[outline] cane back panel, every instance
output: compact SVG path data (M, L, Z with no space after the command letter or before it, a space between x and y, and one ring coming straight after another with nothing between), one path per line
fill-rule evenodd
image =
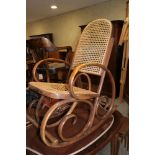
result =
M110 21L105 19L98 19L88 24L81 35L74 57L72 67L73 68L80 64L87 63L99 63L104 65L104 60L106 59L108 46L111 37L112 29L112 25ZM90 67L86 67L80 70L82 72L98 75L101 75L101 69L97 67L92 66Z

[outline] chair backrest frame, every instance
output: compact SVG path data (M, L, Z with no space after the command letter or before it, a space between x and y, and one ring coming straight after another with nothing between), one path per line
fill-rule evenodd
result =
M106 67L107 67L109 60L109 59L111 52L108 48L111 41L112 29L112 24L109 20L105 19L98 19L89 23L85 28L82 33L77 46L72 63L71 68L72 69L74 69L77 65L85 63L98 63L102 64ZM97 67L96 67L90 66L92 67L87 67L81 70L81 72L82 72L95 75L100 75L101 77L102 71L102 70Z

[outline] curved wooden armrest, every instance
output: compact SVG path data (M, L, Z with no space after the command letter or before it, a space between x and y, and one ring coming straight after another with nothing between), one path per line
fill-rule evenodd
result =
M75 82L76 76L80 69L85 67L92 66L98 66L96 67L102 68L102 70L106 71L106 72L108 75L111 83L112 89L112 102L114 102L115 96L115 90L116 92L115 87L115 82L113 77L110 71L110 70L107 69L104 65L97 63L86 63L88 64L83 64L79 65L76 67L74 69L69 79L69 89L72 96L77 99L83 99L81 98L74 93L73 86Z
M36 71L38 67L40 64L44 64L45 63L46 64L48 62L54 62L65 63L65 65L70 66L70 64L69 63L65 61L60 59L50 58L45 58L47 59L43 59L37 62L34 67L32 72L34 80L37 82L39 82L38 78L36 76Z

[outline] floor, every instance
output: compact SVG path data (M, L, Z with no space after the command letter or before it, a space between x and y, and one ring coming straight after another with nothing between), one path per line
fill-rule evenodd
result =
M129 115L129 106L128 105L124 100L121 104L119 100L120 99L116 99L116 101L115 102L118 107L118 109L124 116L128 117ZM110 150L110 144L108 144L104 149L97 154L98 155L111 155ZM120 146L119 153L119 155L129 155L129 153L126 149L126 147L125 149L122 143Z

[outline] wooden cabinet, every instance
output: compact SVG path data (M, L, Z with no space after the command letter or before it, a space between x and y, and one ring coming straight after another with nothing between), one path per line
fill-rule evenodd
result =
M112 38L113 36L114 38L114 42L112 50L111 55L109 62L108 67L112 74L115 80L116 90L116 97L120 96L119 95L120 85L121 67L122 63L123 47L122 46L118 46L120 36L124 21L120 20L114 20L116 21L111 21L113 26ZM105 92L107 95L111 95L108 93L111 93L110 81L109 80L106 76L105 78L105 81L103 87L103 93Z

